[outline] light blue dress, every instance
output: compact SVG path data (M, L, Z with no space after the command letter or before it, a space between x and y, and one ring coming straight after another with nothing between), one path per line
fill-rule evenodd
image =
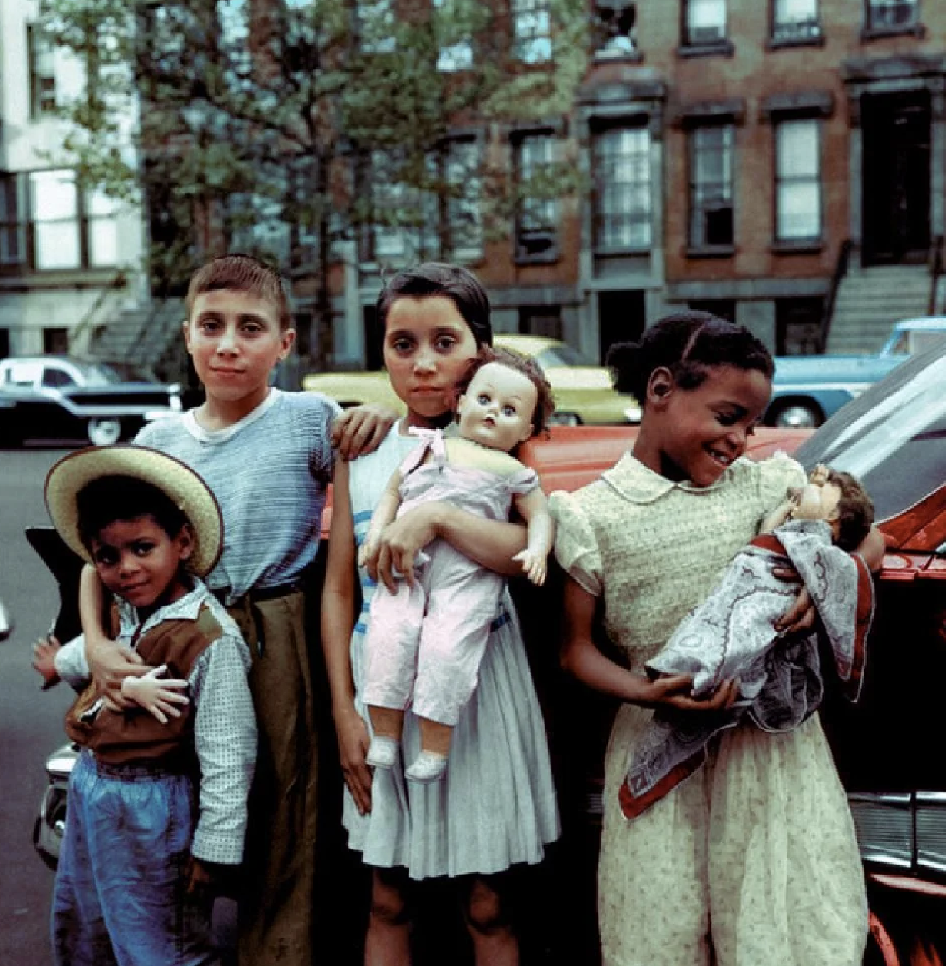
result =
M404 762L412 762L420 750L417 720L409 710L405 716L401 758L392 770L375 769L372 790L372 811L361 817L346 787L342 814L351 848L361 852L364 863L377 867L405 866L412 878L497 873L517 863L537 864L543 858L544 846L558 837L560 829L545 730L517 620L508 592L504 590L502 614L494 623L480 669L478 683L453 732L446 778L433 784L406 783L403 774ZM349 486L356 544L363 543L373 511L390 477L413 447L419 445L416 437L400 435L396 424L377 450L349 464ZM351 655L357 710L367 720L361 697L365 673L364 643L373 584L364 570L359 571L364 605L351 638Z

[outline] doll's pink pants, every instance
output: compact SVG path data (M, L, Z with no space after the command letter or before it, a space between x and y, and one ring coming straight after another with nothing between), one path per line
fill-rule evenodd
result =
M411 705L414 715L447 725L456 725L460 711L474 690L492 622L498 610L503 578L471 561L442 540L426 547L428 559L416 569L412 587L402 580L393 595L380 583L372 597L366 641L366 680L361 697L366 705L402 710Z

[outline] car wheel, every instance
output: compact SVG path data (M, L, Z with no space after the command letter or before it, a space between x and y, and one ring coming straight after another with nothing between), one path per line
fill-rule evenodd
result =
M89 441L95 446L108 446L117 442L121 434L121 424L119 419L90 419L87 425L87 433Z
M798 401L781 406L775 410L770 419L771 425L778 427L795 428L814 428L820 426L823 421L823 417L820 410L815 404Z
M554 412L547 422L551 425L574 426L580 426L582 422L578 414L573 412Z

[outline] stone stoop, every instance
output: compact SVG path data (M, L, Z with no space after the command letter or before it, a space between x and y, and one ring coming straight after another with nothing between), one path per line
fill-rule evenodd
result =
M873 354L879 351L897 320L927 316L932 282L928 266L922 264L912 265L876 266L851 270L843 279L838 289L828 335L826 354Z

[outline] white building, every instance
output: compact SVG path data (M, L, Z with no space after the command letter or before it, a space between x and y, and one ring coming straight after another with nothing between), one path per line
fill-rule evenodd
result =
M50 45L39 25L39 0L0 0L0 357L53 352L84 353L93 330L126 309L134 309L146 296L142 267L144 232L140 211L80 185L62 147L68 128L54 111L86 91L85 66L67 50ZM133 116L130 108L128 130L132 130Z

